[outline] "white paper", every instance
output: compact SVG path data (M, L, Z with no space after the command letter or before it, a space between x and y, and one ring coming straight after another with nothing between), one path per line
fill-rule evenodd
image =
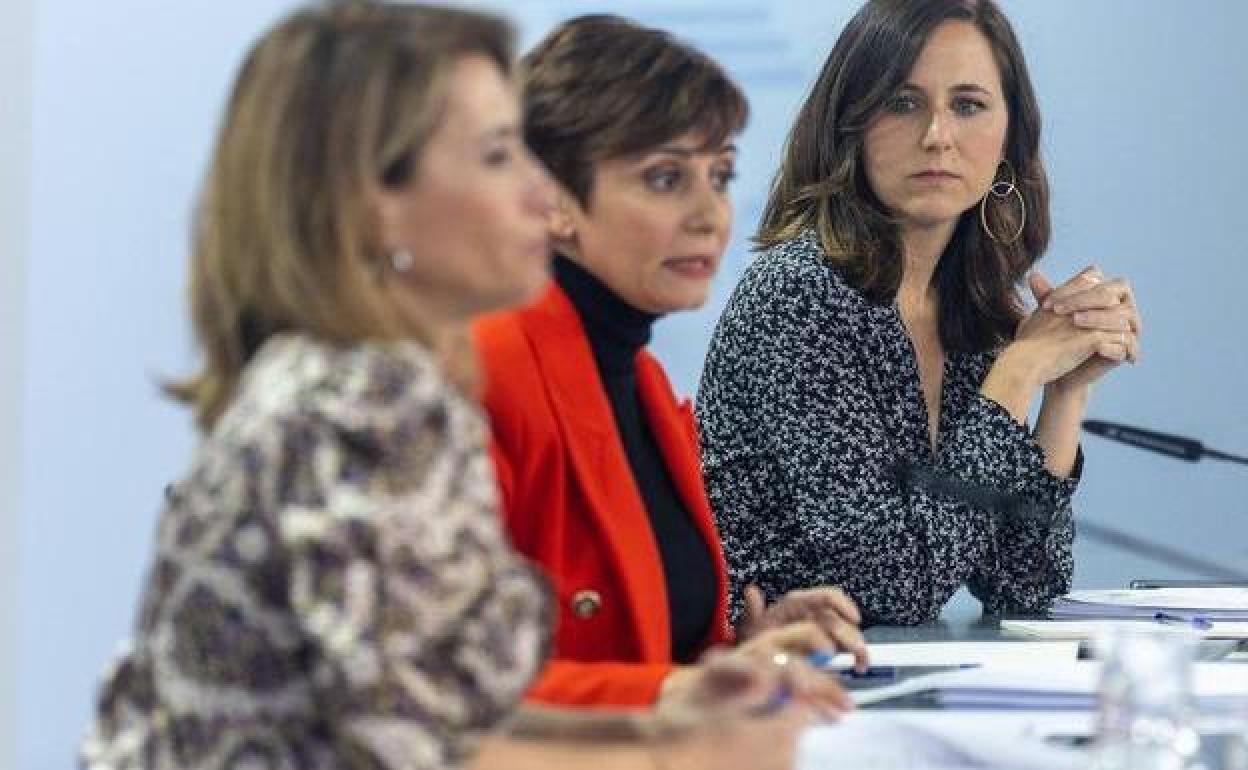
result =
M1056 620L1093 619L1152 619L1157 612L1184 617L1198 617L1216 622L1248 622L1248 588L1236 587L1126 589L1078 591L1056 599L1050 604L1049 617Z
M1061 598L1071 602L1152 609L1198 610L1202 609L1227 611L1242 610L1248 611L1248 587L1218 587L1196 588L1172 587L1174 588L1089 590L1073 592Z
M995 666L938 672L915 677L896 684L850 692L856 703L866 705L899 696L932 690L961 694L953 698L977 698L998 705L1006 703L1024 706L1030 701L1050 705L1063 702L1071 706L1085 704L1098 690L1101 668L1100 662L1079 662L1062 665L1052 664L1038 668ZM1192 693L1199 698L1248 698L1248 666L1236 663L1195 663L1192 667Z
M888 712L854 712L837 724L815 727L806 732L799 747L796 770L954 770L960 768L1011 770L1072 770L1086 766L1087 757L1084 753L1044 743L1043 735L1086 734L1092 725L1086 715L1018 714L918 711L892 711Z
M1215 621L1211 628L1202 630L1182 625L1161 624L1152 621L1106 620L1002 620L1000 626L1003 632L1031 638L1045 639L1088 640L1108 633L1115 628L1136 629L1184 634L1204 639L1248 639L1248 622Z
M1077 641L972 641L958 642L874 643L868 646L870 664L884 666L929 665L1009 665L1013 666L1046 665L1053 663L1070 663L1077 660L1079 645ZM848 668L853 664L852 655L840 654L833 659L833 667Z

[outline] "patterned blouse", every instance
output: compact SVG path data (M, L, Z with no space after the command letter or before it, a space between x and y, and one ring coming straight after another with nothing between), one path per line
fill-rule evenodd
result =
M519 698L546 655L548 614L544 583L513 554L497 520L495 483L485 448L483 415L444 380L429 355L411 342L334 347L297 335L281 335L268 341L248 367L233 403L198 450L187 478L169 490L132 645L108 676L100 693L95 724L82 749L82 763L93 770L170 769L310 770L455 767L470 754L478 737L501 719Z
M1068 591L1072 569L1073 524L1070 503L1081 465L1069 479L1058 479L1045 469L1043 452L1027 429L978 391L996 353L949 353L944 368L938 450L933 454L915 354L894 305L872 305L839 274L810 232L800 238L762 252L745 272L714 332L697 403L706 481L730 568L735 609L739 612L741 587L752 581L772 600L789 590L824 584L839 585L861 605L866 623L915 624L935 619L950 596L965 583L989 612L1041 611L1052 597Z

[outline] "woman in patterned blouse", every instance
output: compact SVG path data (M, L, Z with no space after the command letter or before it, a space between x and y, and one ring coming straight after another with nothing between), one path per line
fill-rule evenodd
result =
M964 583L990 612L1037 611L1070 586L1073 528L1070 500L1081 471L1077 435L1093 381L1138 354L1139 318L1129 286L1089 268L1056 290L1036 272L1028 280L1040 308L1026 313L1017 288L1049 242L1048 188L1039 153L1040 117L1022 54L1008 22L991 0L870 0L842 32L793 127L757 240L764 250L747 270L716 328L697 401L706 477L735 586L757 582L771 597L804 585L839 584L860 605L867 623L920 623L936 618L947 599ZM1031 402L1043 393L1034 429L1026 426Z
M131 646L105 680L81 761L92 770L142 768L292 770L460 767L515 705L547 654L550 611L545 585L511 548L498 519L495 481L465 353L470 319L533 297L546 279L552 183L523 146L517 96L509 80L511 31L493 17L438 8L356 1L295 12L250 51L228 103L196 224L191 289L194 327L207 361L200 375L170 390L193 407L204 436L186 478L169 489ZM599 767L652 768L659 760L690 767L734 766L724 758L764 740L783 762L808 711L796 707L723 736L705 728L681 734L682 740L641 741L639 735L677 735L676 715L582 723L556 714L530 715L515 739L492 739L476 768L560 767L593 754ZM715 719L768 698L776 686L796 686L800 701L811 688L810 672L776 669L774 674L714 664L686 704Z

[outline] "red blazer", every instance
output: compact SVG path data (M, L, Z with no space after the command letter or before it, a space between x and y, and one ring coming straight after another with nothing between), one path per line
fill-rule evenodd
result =
M636 486L586 334L572 303L554 284L536 304L521 310L492 316L476 324L475 333L486 381L485 404L495 433L493 446L507 527L518 550L542 566L552 582L559 607L553 659L528 693L529 700L560 705L642 706L654 703L662 680L672 668L669 609L662 562L640 493ZM676 488L705 541L716 568L719 596L706 645L729 641L732 634L727 618L726 575L721 545L704 490L691 407L678 402L658 361L643 349L636 358L639 397Z

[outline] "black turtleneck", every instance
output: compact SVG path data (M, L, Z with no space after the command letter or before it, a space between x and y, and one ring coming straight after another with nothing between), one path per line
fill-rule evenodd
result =
M716 575L710 554L677 491L642 408L637 391L636 355L649 340L655 316L630 306L588 272L563 256L555 257L554 278L573 303L586 330L600 376L612 408L618 432L654 533L664 568L671 621L673 661L684 663L694 660L709 630L717 599Z

